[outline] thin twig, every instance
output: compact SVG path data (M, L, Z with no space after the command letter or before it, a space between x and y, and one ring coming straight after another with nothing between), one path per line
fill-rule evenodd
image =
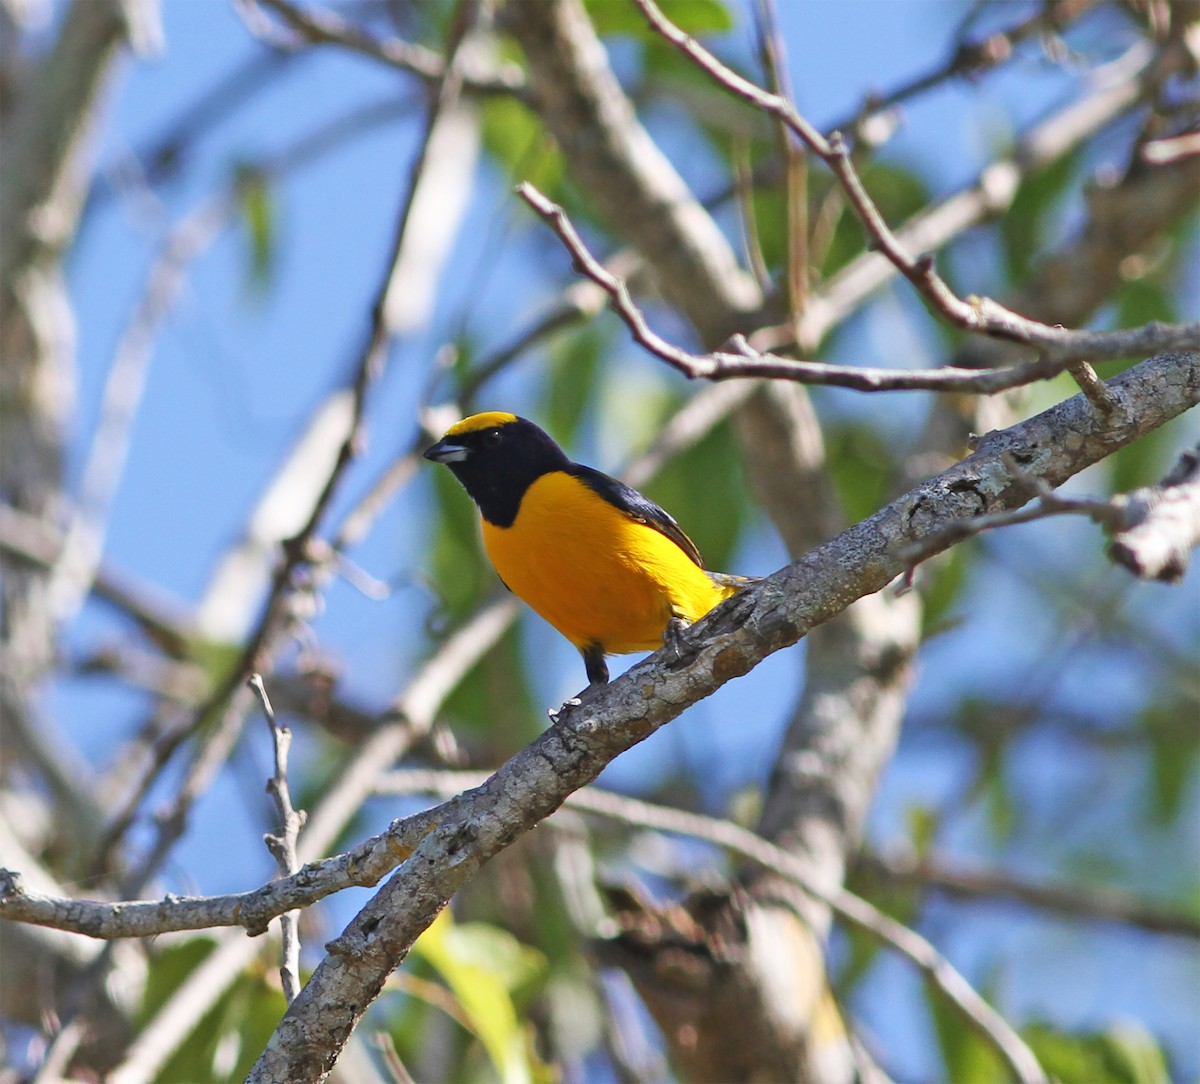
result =
M1096 498L1074 498L1061 496L1055 493L1044 493L1032 504L1022 508L981 515L954 523L930 536L900 549L899 556L910 563L910 569L937 553L966 539L993 529L1015 525L1061 515L1083 515L1101 525L1111 527L1122 521L1122 512L1112 501Z
M290 729L278 724L261 675L254 672L247 683L259 700L272 737L274 756L274 772L267 785L279 815L281 834L264 834L264 842L276 861L282 877L288 877L299 869L297 841L306 819L306 813L295 809L291 800L288 776L288 756L292 737ZM282 938L281 983L286 1000L290 1003L300 990L300 959L299 910L291 910L280 916Z
M1120 412L1120 403L1098 376L1092 366L1085 361L1079 361L1068 368L1069 373L1083 392L1103 415L1109 416Z
M1080 887L1030 881L1003 870L970 870L957 868L932 859L873 854L859 859L867 875L878 875L901 884L921 885L956 897L985 901L1012 900L1030 907L1105 922L1111 922L1152 932L1200 940L1200 920L1148 905L1136 896L1110 888Z
M379 39L330 10L307 7L302 9L285 0L257 0L261 5L275 13L301 41L316 45L336 45L434 83L441 83L449 69L449 61L435 50L397 38ZM476 93L499 93L521 97L525 90L525 76L519 65L511 62L486 66L475 61L465 66L461 73L463 88Z
M906 101L955 79L975 79L996 66L1011 60L1016 47L1035 36L1055 33L1096 5L1096 0L1054 0L1040 5L1034 13L1003 30L996 31L981 38L969 38L970 25L966 22L955 36L953 52L944 62L900 85L884 95L870 95L856 114L847 116L833 125L833 130L852 132L856 139L876 143L870 136L872 123Z
M930 256L912 257L886 222L863 185L843 139L836 132L828 139L800 114L786 97L769 93L733 71L664 16L653 0L635 0L653 29L706 72L719 85L764 112L783 121L815 155L822 159L842 186L875 247L907 278L936 313L950 324L967 331L1020 343L1039 351L1044 362L1061 363L1086 359L1103 360L1124 357L1140 352L1144 346L1132 347L1131 333L1148 333L1147 351L1200 349L1200 324L1169 326L1152 325L1130 331L1102 332L1068 330L1027 319L986 297L959 298L935 271ZM749 375L784 375L758 372Z
M430 142L438 120L458 99L461 79L453 62L427 110L425 135L410 171L409 182L395 225L388 263L373 303L368 338L348 386L352 405L348 427L335 459L298 533L283 542L283 557L274 572L262 614L236 662L187 726L176 728L157 746L153 774L203 721L220 712L225 721L243 720L251 701L237 693L250 672L271 669L271 662L284 633L294 625L293 598L311 586L297 581L297 572L313 561L316 533L349 467L362 448L368 395L383 371L397 316L395 284L401 268L409 220L428 158ZM166 826L181 831L188 807L177 800ZM173 839L161 837L152 857L160 862ZM459 53L456 40L447 53L453 59Z
M518 186L517 193L554 229L572 256L578 269L607 292L615 311L628 326L636 342L690 378L722 379L752 377L781 378L807 384L840 386L866 392L910 390L990 394L1056 375L1069 368L1077 359L1074 355L1050 356L1016 365L987 369L973 369L949 366L923 370L902 370L834 365L757 353L741 337L732 341L738 352L719 351L701 356L679 348L655 333L633 300L624 280L608 271L588 250L564 210L527 181ZM1125 332L1104 333L1078 332L1089 343L1093 335L1105 338L1104 347L1119 356L1143 351L1200 349L1200 323L1176 325L1153 323Z

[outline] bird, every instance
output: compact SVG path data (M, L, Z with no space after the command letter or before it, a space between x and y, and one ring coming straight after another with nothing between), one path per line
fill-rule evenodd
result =
M485 550L502 583L580 650L589 684L580 697L610 681L606 656L658 649L665 643L680 647L682 630L752 582L753 578L705 571L700 552L671 515L637 490L595 469L572 461L545 431L530 420L507 412L490 411L471 415L451 426L440 440L424 451L424 458L448 466L479 509Z

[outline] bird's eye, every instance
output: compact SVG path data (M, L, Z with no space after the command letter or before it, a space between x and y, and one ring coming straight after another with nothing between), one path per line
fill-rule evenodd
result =
M497 429L493 429L486 432L484 436L484 442L489 447L496 447L501 441L501 432Z

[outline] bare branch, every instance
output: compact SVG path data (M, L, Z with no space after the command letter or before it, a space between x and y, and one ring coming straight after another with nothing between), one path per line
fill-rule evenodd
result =
M1027 319L988 298L972 296L964 300L957 297L935 271L930 256L912 257L886 222L861 182L844 141L836 131L828 140L782 96L768 93L721 63L715 56L669 21L652 0L635 0L653 28L723 87L763 111L783 121L813 153L822 159L840 182L874 246L907 278L936 313L949 323L966 331L1016 342L1037 349L1045 362L1115 359L1149 351L1200 349L1200 323L1171 329L1152 325L1130 332L1073 331ZM753 371L739 375L769 375Z
M1151 906L1135 896L1109 887L1078 887L1071 885L1030 881L1003 870L962 869L931 858L910 858L875 854L859 859L869 876L878 875L900 884L923 886L959 898L984 901L1011 900L1027 906L1068 915L1131 926L1151 932L1200 939L1200 920Z
M434 50L396 38L381 40L330 10L311 7L302 9L286 0L256 0L259 4L275 13L302 42L321 45L336 45L435 83L443 79L447 72L446 59ZM472 92L509 94L521 96L525 88L525 78L520 66L513 63L486 64L478 56L462 67L463 88Z
M1109 498L1064 497L1028 480L1039 499L1028 507L973 517L953 524L901 551L913 566L956 543L989 530L1067 514L1082 514L1104 528L1114 538L1108 549L1110 557L1140 577L1174 582L1182 578L1188 564L1191 550L1200 542L1200 445L1185 451L1162 484ZM1103 384L1106 396L1097 404L1103 414L1121 409L1119 402ZM1021 467L1010 461L1007 465L1015 477L1022 477ZM1084 392L1094 404L1098 401L1093 389Z
M323 473L292 537L282 540L283 557L273 571L265 604L237 662L192 717L169 729L155 745L151 763L108 832L109 847L126 829L151 782L180 746L198 729L200 722L219 714L223 722L217 733L231 735L228 748L235 742L251 703L242 684L251 671L267 671L286 630L295 626L295 599L317 586L298 579L297 573L330 551L317 542L317 531L349 467L360 451L364 437L368 395L382 373L392 338L419 316L414 299L425 294L430 276L431 245L445 251L445 240L424 235L424 245L415 246L409 234L409 223L421 219L420 229L446 230L459 220L455 214L413 215L417 201L447 197L445 181L435 185L428 174L433 166L469 167L462 136L474 123L457 112L461 79L457 64L461 55L473 52L473 42L463 42L461 28L451 40L450 55L455 59L428 108L424 136L410 170L409 183L397 216L388 263L372 304L369 331L348 386L336 394L349 398L331 467ZM160 863L184 825L194 792L186 786L164 820L154 847L142 870L143 878ZM187 777L207 782L209 765L200 757ZM412 286L415 277L421 278L422 291ZM432 228L423 220L434 219Z
M918 390L990 394L1056 375L1077 364L1080 353L1047 351L1042 359L994 369L970 369L951 366L915 371L833 365L757 353L740 336L733 341L739 353L718 351L705 355L693 354L671 344L652 330L633 300L623 280L609 271L589 252L561 207L550 201L528 181L518 186L518 194L553 228L571 254L579 270L606 291L613 306L637 342L690 378L722 379L752 377L788 379L807 384L840 386L862 391ZM1200 323L1177 325L1154 323L1124 332L1072 332L1080 337L1078 350L1089 356L1121 357L1157 351L1200 349Z
M974 517L953 524L938 533L904 549L901 554L913 566L961 541L987 531L1061 515L1076 514L1083 515L1102 525L1112 525L1120 520L1121 512L1113 502L1098 498L1073 498L1047 492L1041 494L1035 503L1026 507Z
M1184 452L1168 476L1157 486L1139 489L1122 498L1124 522L1116 531L1109 549L1109 556L1141 578L1175 582L1182 579L1188 565L1191 551L1200 543L1200 444Z
M263 839L279 866L281 876L287 877L298 871L297 840L306 819L305 811L296 811L291 800L287 765L292 731L278 724L261 676L255 672L247 683L259 700L271 733L274 753L274 772L266 787L276 803L282 835L266 834ZM281 981L286 1000L290 1003L298 993L300 986L299 958L300 954L299 912L294 910L281 915L282 946Z

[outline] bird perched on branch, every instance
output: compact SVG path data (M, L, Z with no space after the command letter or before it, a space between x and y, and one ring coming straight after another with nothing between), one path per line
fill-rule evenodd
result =
M424 457L448 466L480 509L485 550L504 584L576 646L583 656L590 689L608 682L606 655L655 650L666 641L677 644L680 631L753 581L743 577L707 572L696 546L667 512L631 487L592 468L571 461L549 435L532 422L509 413L489 412L472 415L449 428L443 438L424 452Z

